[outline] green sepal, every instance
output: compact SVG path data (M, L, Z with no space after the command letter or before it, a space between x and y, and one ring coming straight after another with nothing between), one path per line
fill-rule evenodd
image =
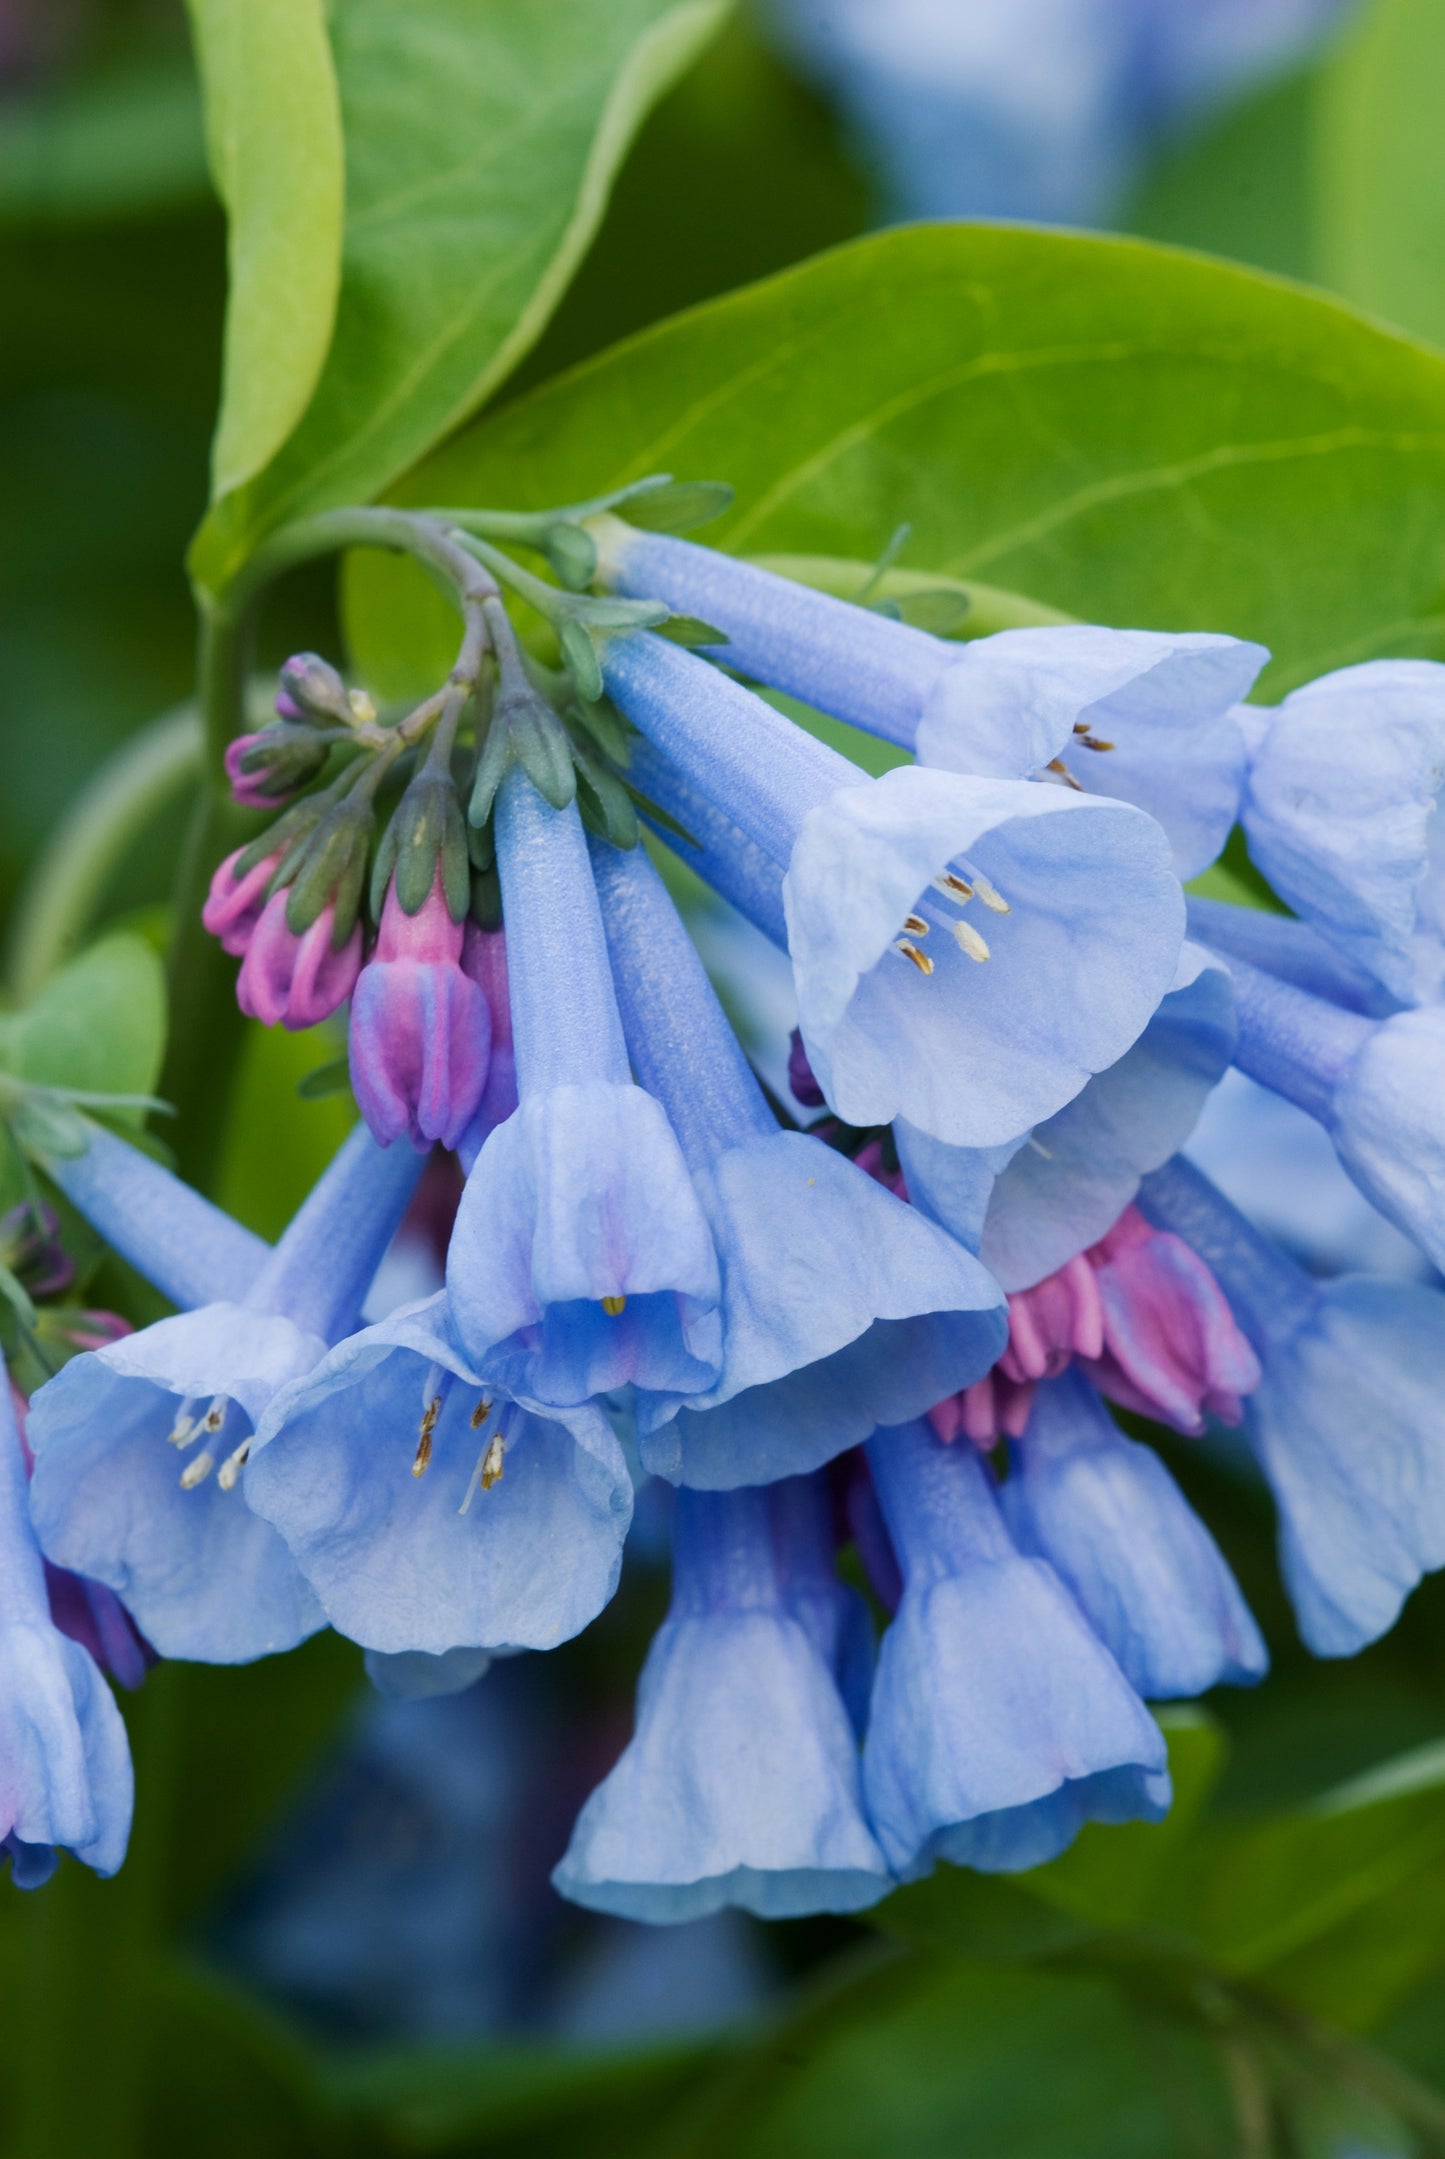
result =
M345 1054L325 1062L303 1076L296 1084L296 1094L303 1100L314 1100L326 1098L347 1091L350 1086L349 1059Z
M624 851L635 847L641 834L636 811L625 784L607 765L583 745L575 744L573 750L578 807L584 826Z
M729 642L727 635L715 626L691 615L672 615L656 626L657 634L690 649L697 647L726 646Z
M90 1143L86 1120L78 1110L44 1090L25 1089L8 1110L10 1129L21 1150L29 1157L51 1156L66 1159L84 1155Z
M530 684L523 680L500 688L488 732L479 758L467 817L473 828L484 824L492 813L498 788L512 762L520 763L534 786L554 808L561 809L574 798L575 788L571 746L564 728L553 709Z
M958 628L970 611L972 603L967 594L940 587L924 589L898 596L886 604L899 620L914 628L939 636L946 636Z
M323 796L317 795L294 804L253 840L241 854L236 867L238 878L274 854L280 853L282 861L271 881L270 890L274 892L286 879L279 874L282 867L293 856L298 844L304 843L325 813L326 805Z
M331 806L313 833L290 880L286 912L287 928L298 936L312 925L329 902L337 899L339 921L342 899L346 899L354 923L373 835L371 803L354 804L348 797ZM272 887L285 881L289 863L282 862Z
M284 795L306 785L319 774L329 757L331 741L339 739L338 731L312 724L278 721L260 731L254 744L240 759L241 772L265 777L275 794Z
M671 618L671 610L661 601L598 596L576 604L575 614L592 635L658 628Z
M666 833L696 850L701 845L687 827L640 790L624 781L630 799L646 819Z
M496 859L494 822L489 818L480 825L467 824L467 846L470 865L474 870L483 871L493 868Z
M554 809L562 810L576 797L576 776L573 747L556 715L539 702L523 722L514 727L512 737L514 753L536 789Z
M563 658L583 699L593 704L602 697L604 686L600 659L592 639L577 620L568 620L562 625L559 640Z
M575 739L578 733L612 763L624 768L630 763L632 740L637 731L605 696L600 699L588 702L577 700L564 716Z
M503 915L500 876L494 863L490 868L474 872L471 879L470 911L472 918L482 930L495 931L503 927Z
M450 772L427 765L417 773L406 790L391 820L396 842L396 862L393 881L397 899L404 913L413 917L424 906L435 884L438 864L444 854L453 822L460 828L460 812Z
M597 551L592 537L578 524L559 520L546 531L541 544L543 553L564 588L575 593L585 591L595 577L597 568Z
M461 922L467 914L470 894L470 863L466 823L454 790L449 801L446 828L440 858L442 889L450 917L454 923Z
M638 529L669 533L679 533L691 530L724 514L733 504L734 490L728 483L701 481L669 481L624 498L615 505L615 513Z
M395 867L398 847L394 816L387 821L374 855L368 897L370 914L373 921L380 923L388 887Z
M370 848L370 833L365 843L354 847L346 857L333 896L333 922L331 945L334 951L341 951L357 920L366 879L367 865Z

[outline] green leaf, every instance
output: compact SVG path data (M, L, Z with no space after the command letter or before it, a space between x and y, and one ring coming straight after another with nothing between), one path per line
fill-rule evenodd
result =
M1441 115L1445 97L1445 13L1435 0L1375 0L1359 14L1319 78L1314 128L1319 274L1353 301L1426 337L1445 344L1445 191L1441 185Z
M406 500L535 507L605 491L655 467L726 475L739 497L717 535L733 551L832 554L870 562L899 522L911 523L910 557L939 579L984 580L1082 618L1142 626L1218 629L1260 638L1276 651L1267 693L1373 653L1445 653L1445 361L1313 292L1211 260L1135 242L1015 228L930 225L873 236L654 328L479 423L407 477ZM381 564L366 588L373 607L384 594Z
M33 1083L99 1093L148 1095L156 1083L165 1046L166 1010L163 967L153 948L138 936L120 932L101 940L49 978L29 1005L17 1012L0 1016L0 1069Z
M283 521L333 505L370 499L491 394L539 335L597 227L611 181L644 114L719 25L726 0L580 0L438 0L337 0L330 23L347 138L347 211L336 332L315 397L297 434L244 492L213 511L197 539L192 569L213 590L225 585L261 537Z
M345 176L340 109L322 0L188 0L204 88L208 151L216 186L228 213L230 293L226 318L222 397L212 457L212 498L219 501L259 471L290 436L317 385L331 338L340 281Z

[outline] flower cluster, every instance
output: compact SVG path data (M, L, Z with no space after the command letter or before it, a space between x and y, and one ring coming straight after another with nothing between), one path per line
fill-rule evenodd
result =
M285 670L278 725L235 746L236 792L268 807L309 780L276 825L218 870L206 921L241 960L240 1002L260 1018L304 1026L350 999L350 1068L363 1119L274 1250L261 1246L150 1159L105 1132L43 1164L74 1206L180 1307L175 1317L72 1358L32 1401L30 1519L47 1558L108 1587L159 1654L234 1663L287 1648L327 1624L363 1645L378 1685L421 1694L470 1684L495 1654L551 1648L586 1628L617 1586L638 1478L671 1488L673 1601L641 1673L634 1738L579 1817L556 1884L578 1902L652 1921L738 1904L769 1916L859 1908L939 1862L1022 1869L1058 1853L1086 1822L1158 1818L1171 1799L1164 1736L1146 1705L1262 1678L1266 1648L1222 1553L1152 1445L1121 1430L1107 1405L1188 1436L1238 1426L1278 1506L1281 1564L1305 1640L1320 1655L1348 1655L1388 1627L1420 1574L1445 1563L1445 1300L1431 1283L1314 1277L1231 1206L1180 1151L1232 1064L1319 1119L1359 1188L1438 1265L1445 1260L1445 1096L1436 1079L1445 945L1435 801L1445 775L1445 668L1401 661L1345 669L1269 708L1243 703L1267 654L1230 637L1063 626L954 642L647 528L621 503L541 517L418 519L466 565L464 655L436 699L387 724L314 658ZM786 954L797 1005L789 1109L758 1080L639 830L639 818ZM364 1326L362 1300L436 1142L467 1172L435 1294ZM1292 918L1184 896L1238 823ZM913 754L874 779L748 686L785 692ZM491 572L550 615L561 671L522 655ZM552 559L556 587L511 565L486 536L508 531Z

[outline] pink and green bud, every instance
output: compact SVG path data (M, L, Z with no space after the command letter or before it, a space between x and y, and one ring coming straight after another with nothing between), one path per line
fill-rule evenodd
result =
M242 807L262 809L279 808L320 772L330 750L327 737L311 726L286 722L235 738L226 750L224 762L234 800Z
M202 922L207 931L218 938L226 952L234 957L245 954L267 903L268 887L281 859L280 851L270 854L243 871L241 867L248 850L237 850L221 863L214 874L207 899L202 910Z
M281 1024L292 1032L315 1025L338 1009L352 993L362 964L362 931L357 921L338 948L334 941L335 907L329 902L301 933L292 930L287 923L288 892L283 889L266 901L248 939L237 985L237 998L243 1012L267 1025Z
M350 1022L350 1069L356 1098L375 1140L386 1147L405 1134L420 1152L436 1142L453 1149L476 1111L487 1082L492 1034L491 1014L485 992L462 967L464 925L452 920L439 871L431 892L416 913L407 915L393 885L387 890L375 953L356 983Z

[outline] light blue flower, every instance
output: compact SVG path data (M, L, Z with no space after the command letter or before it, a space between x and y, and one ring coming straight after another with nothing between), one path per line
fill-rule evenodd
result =
M1010 1448L1010 1472L999 1494L1002 1512L1018 1548L1050 1562L1137 1693L1151 1700L1192 1697L1221 1682L1251 1684L1265 1675L1267 1649L1224 1558L1157 1454L1119 1432L1094 1389L1075 1371L1039 1385L1023 1440Z
M243 1302L270 1253L269 1247L148 1155L87 1120L88 1145L81 1155L44 1157L44 1170L104 1240L173 1303L186 1310L214 1301Z
M1235 1040L1229 971L1195 945L1184 946L1172 988L1135 1044L1114 1064L1092 1078L1073 1101L1012 1148L978 1151L946 1148L901 1122L896 1129L897 1149L911 1199L978 1253L1007 1292L1029 1287L1104 1236L1134 1197L1141 1176L1165 1162L1188 1139L1209 1094L1228 1068Z
M820 1088L845 1122L873 1126L903 1116L933 1136L961 1145L997 1145L1050 1115L1137 1038L1171 981L1182 940L1183 904L1160 827L1132 807L1050 786L904 767L872 780L696 656L654 636L609 639L603 669L613 699L664 754L639 765L639 784L676 815L658 766L672 766L754 844L755 854L719 878L717 887L775 934L776 900L748 907L743 882L770 878L781 888L803 1040Z
M862 1811L855 1735L818 1630L813 1597L796 1609L789 1596L797 1545L805 1578L812 1579L815 1539L798 1535L799 1501L787 1484L723 1494L679 1492L674 1517L674 1584L671 1608L650 1649L639 1683L635 1735L619 1762L583 1809L553 1880L560 1892L578 1903L648 1922L685 1921L732 1903L768 1918L856 1909L876 1901L892 1884ZM814 1487L808 1503L821 1510L827 1491Z
M334 1628L393 1660L513 1647L548 1648L580 1631L613 1595L632 1508L632 1486L618 1442L600 1408L536 1409L480 1377L456 1342L443 1292L348 1338L271 1404L259 1427L245 1479L249 1506L279 1534ZM468 1684L479 1670L454 1657L454 1667L431 1677Z
M499 791L496 816L519 1106L484 1142L468 1178L448 1253L447 1281L459 1344L473 1364L516 1396L566 1407L627 1383L688 1392L710 1385L718 1370L721 1342L718 1266L704 1216L662 1108L631 1080L584 833L575 806L553 811L515 766Z
M1049 1564L1018 1552L1005 1526L984 1465L969 1444L942 1445L922 1423L880 1433L868 1445L868 1460L904 1578L903 1599L881 1645L864 1750L864 1779L869 1815L885 1855L900 1878L918 1878L942 1858L988 1871L1015 1871L1042 1863L1063 1850L1086 1820L1158 1819L1171 1799L1164 1740L1160 1730Z
M596 521L603 576L627 594L658 598L727 632L728 644L712 654L760 681L912 751L924 765L993 778L1028 778L1058 759L1079 786L1145 808L1169 833L1180 877L1194 876L1216 858L1237 816L1245 770L1245 740L1235 713L1269 655L1263 647L1220 635L1122 630L1075 624L1003 631L965 644L950 642L686 540L636 532L611 517Z
M637 1423L643 1464L673 1481L714 1489L766 1482L815 1468L877 1428L916 1415L985 1372L1005 1346L1007 1326L1001 1293L981 1265L957 1243L821 1141L780 1129L747 1065L675 909L642 849L626 853L594 842L594 862L627 1042L636 1076L667 1112L708 1217L722 1273L723 1364L711 1386L685 1395L638 1388Z
M241 1301L213 1301L74 1359L33 1397L28 1425L36 1462L30 1500L41 1544L51 1560L112 1587L161 1655L234 1663L292 1646L322 1624L322 1611L277 1534L248 1508L238 1486L260 1416L276 1391L320 1361L328 1345L355 1325L369 1281L409 1200L422 1163L412 1149L381 1151L360 1127L344 1144Z
M1445 664L1422 660L1375 661L1329 674L1290 694L1278 709L1261 716L1260 738L1252 753L1243 817L1252 857L1278 893L1300 917L1405 1004L1438 999L1445 991L1445 825L1435 810L1445 784Z
M0 1857L9 1857L13 1882L22 1889L40 1886L54 1870L60 1849L69 1850L101 1875L114 1875L125 1855L133 1806L133 1777L125 1728L116 1704L89 1652L57 1630L51 1618L44 1569L28 1511L25 1462L4 1361L0 1356Z
M1313 1115L1330 1133L1341 1165L1373 1205L1420 1245L1437 1267L1445 1267L1445 1065L1445 1005L1406 1010L1377 1021L1340 1008L1238 960L1231 960L1238 1023L1237 1064L1250 1076Z
M1186 898L1190 935L1231 960L1239 959L1314 995L1368 1016L1384 1017L1400 1009L1400 1002L1371 974L1305 922L1258 907L1233 904L1191 894Z
M1184 1238L1210 1266L1263 1367L1262 1384L1244 1401L1244 1429L1277 1504L1282 1569L1306 1645L1322 1657L1351 1655L1388 1629L1420 1576L1445 1564L1445 1295L1422 1285L1359 1275L1316 1283L1256 1230L1192 1166L1180 1158L1143 1181L1139 1204L1150 1220Z

